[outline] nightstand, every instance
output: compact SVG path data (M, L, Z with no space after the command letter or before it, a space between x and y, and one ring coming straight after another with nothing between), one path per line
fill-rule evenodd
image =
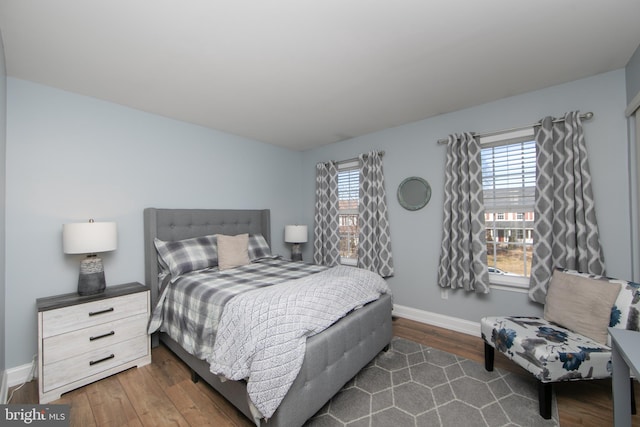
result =
M37 299L38 323L38 367L39 401L43 404L60 398L61 394L135 366L141 366L151 363L150 338L147 332L147 325L150 313L150 295L148 287L136 282L113 286L108 286L102 294L83 296L73 293Z

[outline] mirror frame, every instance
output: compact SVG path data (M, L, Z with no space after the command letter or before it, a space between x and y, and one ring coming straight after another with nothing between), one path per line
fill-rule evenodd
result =
M428 204L431 197L431 188L429 183L424 179L420 177L412 176L414 177L409 177L403 180L398 187L397 194L398 201L402 207L408 210L413 211L421 209ZM426 194L425 198L418 203L414 204L409 203L405 198L403 193L403 189L407 184L413 182L417 182L423 185L426 190Z

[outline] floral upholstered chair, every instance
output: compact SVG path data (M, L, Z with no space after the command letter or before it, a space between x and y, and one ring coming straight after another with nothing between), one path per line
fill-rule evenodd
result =
M543 317L522 317L518 316L486 317L481 320L481 331L485 346L485 368L489 371L493 370L494 350L498 351L532 374L538 381L540 415L548 420L551 416L552 383L562 381L597 379L611 377L611 348L607 328L612 327L639 331L640 297L640 285L636 283L580 273L570 270L556 269L548 288ZM633 386L631 382L632 411L636 413Z

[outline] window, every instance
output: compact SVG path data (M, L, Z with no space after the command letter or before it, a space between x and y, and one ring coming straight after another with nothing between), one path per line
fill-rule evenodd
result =
M487 243L488 266L490 270L492 283L520 287L526 286L531 269L532 250L533 242L532 237L534 212L536 167L536 151L532 128L525 132L521 131L500 134L480 139L482 164L483 189Z
M339 246L341 261L342 264L350 264L354 265L357 264L359 231L358 220L359 184L359 164L357 160L355 161L339 164L338 181L339 213L339 231L340 241Z

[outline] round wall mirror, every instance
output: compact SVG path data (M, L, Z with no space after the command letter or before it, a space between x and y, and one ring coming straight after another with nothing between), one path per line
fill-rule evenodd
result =
M424 207L429 202L431 195L431 188L428 182L422 178L418 177L409 177L402 181L398 188L397 194L398 200L401 206L408 210L418 210Z

